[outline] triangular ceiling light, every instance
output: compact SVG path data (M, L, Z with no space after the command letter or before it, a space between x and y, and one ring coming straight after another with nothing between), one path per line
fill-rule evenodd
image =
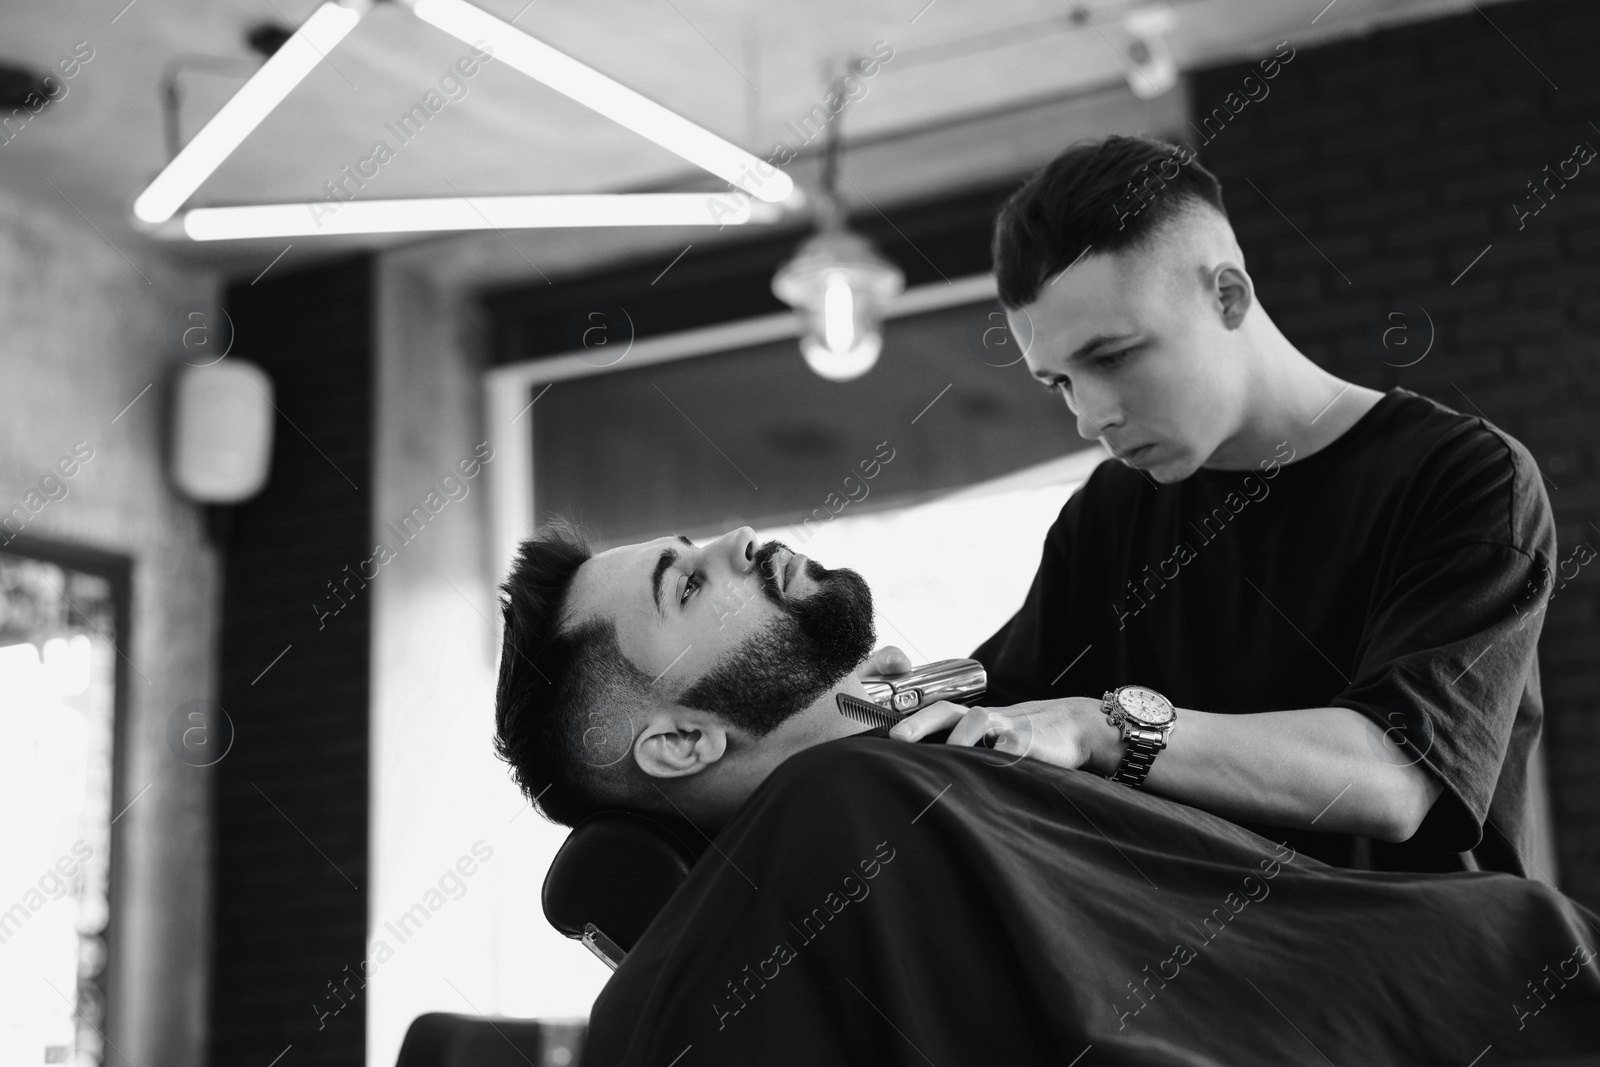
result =
M727 194L685 193L457 197L343 203L337 215L317 221L299 203L194 209L183 215L183 233L196 240L344 233L615 225L720 225L775 220L796 190L788 175L711 132L464 0L398 0L423 20L469 44L486 43L497 59L728 182L736 190ZM167 225L199 187L357 24L373 0L329 0L314 12L169 163L134 202L134 215L154 228Z

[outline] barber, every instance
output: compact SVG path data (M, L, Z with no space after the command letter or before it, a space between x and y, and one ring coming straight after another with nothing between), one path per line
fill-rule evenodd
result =
M1137 137L1072 146L1022 186L998 214L994 249L999 296L1034 378L1063 397L1083 438L1100 441L1111 455L1067 502L1046 539L1038 571L1021 610L973 654L989 671L988 707L930 706L895 727L893 736L911 741L947 728L951 745L990 741L997 749L1099 774L1236 820L1334 865L1395 870L1488 869L1526 874L1528 766L1542 720L1536 648L1555 550L1554 524L1535 461L1521 444L1491 425L1399 388L1382 394L1328 374L1284 337L1260 303L1213 176L1184 149ZM875 663L892 667L897 652L883 649Z

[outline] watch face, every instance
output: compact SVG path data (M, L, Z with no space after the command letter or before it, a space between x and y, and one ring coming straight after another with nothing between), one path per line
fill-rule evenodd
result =
M1131 720L1139 725L1151 727L1162 727L1175 720L1175 711L1169 700L1153 690L1140 686L1126 686L1117 691L1117 701L1124 714Z

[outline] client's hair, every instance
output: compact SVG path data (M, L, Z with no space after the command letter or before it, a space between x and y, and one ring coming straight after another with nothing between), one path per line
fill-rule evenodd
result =
M1165 142L1139 137L1113 136L1070 146L1026 182L1003 206L996 219L992 251L1000 301L1015 309L1033 303L1048 278L1072 265L1087 249L1099 254L1150 246L1158 232L1177 215L1197 207L1213 209L1227 218L1218 178L1193 159L1192 152Z
M581 528L562 518L541 528L534 538L523 541L509 575L501 587L504 634L497 690L495 751L508 765L523 794L550 820L571 826L598 810L626 806L627 751L631 741L625 709L637 705L650 680L621 654L612 622L592 622L566 629L565 603L577 570L593 554Z

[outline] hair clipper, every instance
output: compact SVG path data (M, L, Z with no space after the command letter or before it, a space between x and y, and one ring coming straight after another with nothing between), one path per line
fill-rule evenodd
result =
M863 676L861 680L871 701L866 701L847 694L837 694L836 701L841 714L874 727L892 726L911 713L938 701L965 703L982 696L986 692L987 678L985 668L975 659L956 658L933 661L900 674Z

